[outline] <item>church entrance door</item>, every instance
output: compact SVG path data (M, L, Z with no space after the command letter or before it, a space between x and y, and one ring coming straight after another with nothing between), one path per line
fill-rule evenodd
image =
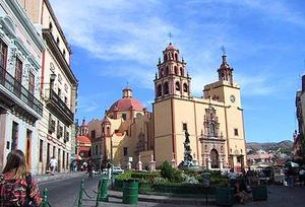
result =
M218 153L216 149L212 149L210 153L211 163L211 168L219 168L219 157Z

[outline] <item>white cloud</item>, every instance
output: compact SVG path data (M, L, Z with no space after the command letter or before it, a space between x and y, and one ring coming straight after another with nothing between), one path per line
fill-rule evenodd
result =
M256 43L254 48L253 43L235 37L232 33L232 28L237 26L230 20L237 12L227 9L232 7L245 13L251 10L262 13L266 17L278 19L302 26L305 18L300 14L293 12L281 2L259 0L255 1L251 0L205 0L201 1L195 0L186 1L176 5L181 7L180 14L176 14L179 18L171 17L173 11L178 12L162 1L154 0L145 1L137 0L130 1L120 0L103 1L99 0L74 0L72 4L70 0L52 0L55 10L72 45L83 48L95 57L105 61L126 61L126 66L114 66L111 71L103 67L100 75L119 77L124 77L132 83L136 83L145 88L153 88L152 82L156 68L157 57L161 56L161 52L167 44L167 34L171 31L174 35L174 40L180 48L183 56L188 63L189 72L192 78L192 87L194 95L202 95L203 85L217 80L217 68L220 63L220 46L224 45L233 50L238 47L247 48L248 53L256 53L258 49L263 50L271 46L261 45ZM244 74L236 78L248 95L266 95L271 93L276 89L269 85L266 76L262 75L251 76ZM191 15L201 15L201 19L196 19ZM240 54L240 50L235 52Z

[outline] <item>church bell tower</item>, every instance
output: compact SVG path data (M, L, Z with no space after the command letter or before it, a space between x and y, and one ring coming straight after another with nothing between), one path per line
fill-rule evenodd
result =
M155 101L157 102L171 97L175 97L185 99L189 99L191 95L190 91L190 87L191 79L187 72L186 66L186 62L184 62L183 58L180 58L179 50L175 48L175 46L171 43L170 43L163 52L163 62L159 58L158 68L158 72L156 73L154 82L155 86Z

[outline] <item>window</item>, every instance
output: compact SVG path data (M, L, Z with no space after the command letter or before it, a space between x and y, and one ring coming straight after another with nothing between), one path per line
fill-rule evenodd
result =
M178 56L176 52L175 55L175 60L178 61Z
M61 97L61 90L62 89L58 88L58 96Z
M19 58L16 58L15 73L15 80L17 81L14 81L14 93L18 96L20 96L21 92L21 88L22 76L22 63Z
M165 76L167 76L169 72L169 70L168 65L165 70Z
M93 130L91 132L91 138L94 139L96 138L96 132L97 131Z
M123 149L123 154L124 156L128 156L128 149L129 148L125 147Z
M234 130L234 135L237 136L238 136L238 129L236 127Z
M57 45L59 45L59 41L60 41L58 36L56 40Z
M164 54L164 61L167 61L167 54Z
M122 115L123 120L126 120L126 114L124 112Z
M49 29L52 33L52 29L53 27L52 22L50 22L49 25Z
M182 67L180 67L180 75L183 76L184 76L184 71Z
M43 140L40 140L39 154L39 162L42 162L43 156Z
M187 123L183 123L183 130L186 131L187 129Z
M64 101L67 106L67 97L65 95L64 100Z
M157 97L161 96L162 94L162 86L160 85L158 85L157 90Z
M106 134L109 135L110 135L110 127L107 127L106 131L107 129Z
M165 83L164 84L164 93L165 95L169 93L169 89L168 82L167 82Z
M20 84L22 80L22 63L20 59L18 58L16 58L15 73L15 78Z
M183 86L183 90L184 92L188 92L188 87L186 83L184 83Z
M177 66L174 66L174 71L175 75L178 75L178 71Z
M176 82L175 87L177 91L180 91L180 83L178 82Z
M66 53L65 48L63 51L63 55L65 58Z
M29 89L30 93L34 94L35 84L35 77L33 73L31 71L29 74Z
M7 46L0 38L0 67L4 69L4 70L6 69L7 53Z

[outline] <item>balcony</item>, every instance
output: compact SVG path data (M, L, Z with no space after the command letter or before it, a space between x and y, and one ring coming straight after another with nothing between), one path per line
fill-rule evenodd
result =
M70 125L73 124L74 116L74 115L72 112L56 93L51 89L49 92L49 96L48 98L47 105L57 116L61 118L61 119L66 125Z
M3 68L0 65L0 84L10 92L14 94L22 103L27 105L29 109L29 110L26 111L34 110L40 116L42 116L43 110L43 104L36 98L35 98L33 94L29 91L18 81L10 74ZM13 97L11 102L15 102L15 100ZM8 96L9 99L10 97L9 93L5 95ZM24 108L21 106L20 106L20 107ZM8 100L3 100L6 101Z

